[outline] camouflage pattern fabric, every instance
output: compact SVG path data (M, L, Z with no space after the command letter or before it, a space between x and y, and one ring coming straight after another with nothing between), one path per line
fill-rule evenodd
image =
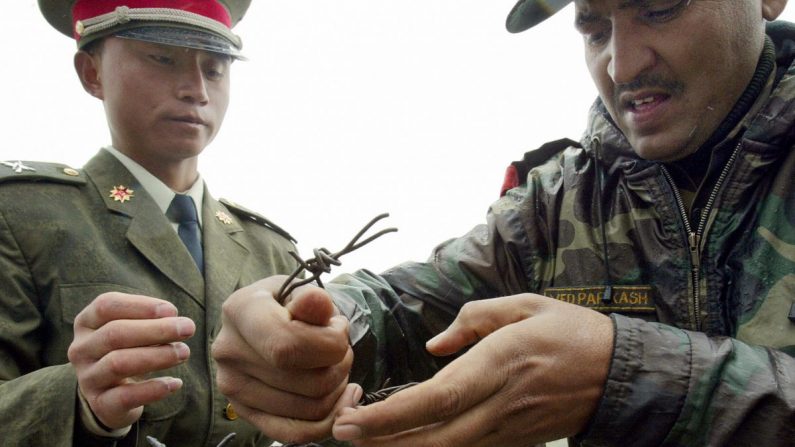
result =
M795 438L795 323L787 318L795 302L795 67L795 26L779 22L769 26L768 33L776 46L777 73L726 142L733 156L722 168L726 175L717 188L712 206L704 209L702 230L686 226L677 191L664 165L637 158L598 100L592 109L581 147L569 147L530 171L522 185L512 189L489 209L486 224L436 247L426 263L406 263L378 275L365 271L340 277L328 286L340 308L351 320L356 362L353 379L371 390L388 377L395 383L428 378L444 364L424 353L424 342L448 325L465 302L527 292L543 294L610 313L616 328L615 350L604 395L587 432L569 442L584 446L667 446L740 445L793 446ZM691 233L697 233L698 272L694 274L695 257L691 257ZM614 286L611 302L602 302L601 294L608 283ZM604 175L601 194L595 176ZM609 276L606 270L605 249L609 257Z
M103 150L80 171L49 163L0 164L0 444L7 446L150 446L145 437L152 436L172 447L215 446L232 431L238 435L228 446L269 446L271 441L242 419L230 420L223 415L227 401L217 390L210 346L221 325L221 303L235 290L269 275L290 273L297 265L287 252L295 247L284 236L247 216L240 217L237 209L214 200L206 190L203 207L203 240L206 269L203 279L169 221L136 180L111 154ZM117 442L88 435L76 415L77 382L73 367L68 363L67 349L73 338L73 318L99 294L111 291L140 294L167 299L196 324L196 334L186 342L192 351L189 361L163 373L183 379L183 389L162 401L146 406L143 415L125 438ZM122 184L132 190L132 197L120 202L111 198L109 192Z

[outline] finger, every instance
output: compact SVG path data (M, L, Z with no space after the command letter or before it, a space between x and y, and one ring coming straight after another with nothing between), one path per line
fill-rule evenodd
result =
M310 369L293 369L265 368L255 363L227 361L219 365L217 381L223 394L230 396L247 393L242 388L249 378L264 387L266 386L282 392L290 393L314 399L322 398L332 392L342 382L346 382L353 360L353 352L351 348L342 361L330 367Z
M213 347L213 355L219 362L228 361L235 361L242 358L246 361L258 365L264 363L273 368L284 369L309 369L332 366L342 361L350 348L348 337L348 320L341 316L331 318L328 326L317 326L289 318L284 309L285 316L260 314L261 308L255 307L249 312L248 317L225 318L222 330Z
M239 321L236 326L228 320L224 322L222 329L212 346L212 357L221 365L227 365L232 368L243 368L249 374L264 378L260 373L266 373L270 370L294 370L333 367L345 361L351 350L347 334L347 320L342 317L334 317L330 328L322 328L301 322L272 321L271 325L259 325L254 321ZM245 336L242 334L256 329L256 333ZM349 369L351 364L346 364L344 368Z
M75 319L75 329L82 328L97 329L110 321L122 319L154 319L166 317L173 317L177 315L177 308L170 302L156 298L112 292L100 295L78 314Z
M475 447L492 447L496 445L515 445L534 445L517 439L502 439L497 431L499 423L495 421L495 414L488 404L479 404L460 415L447 421L419 427L390 435L359 439L353 443L358 447L379 447L383 446L396 447L409 447L429 445L462 446Z
M328 393L315 398L283 391L269 386L250 376L242 376L232 379L228 377L224 380L235 380L238 389L233 393L228 393L225 389L221 391L227 397L248 407L257 409L276 416L316 421L324 419L334 407L339 398L345 390L348 383L347 376L341 381Z
M514 295L514 296L468 302L462 308L453 323L445 330L426 343L426 349L434 355L450 355L484 338L500 328L532 316L542 303L534 295L528 294Z
M336 309L328 292L320 288L310 285L306 285L297 288L292 292L289 298L286 302L285 307L294 319L310 324L321 326L329 325L329 319L335 314Z
M81 387L87 394L94 390L102 390L110 388L122 383L128 378L141 376L173 367L186 361L190 354L190 349L186 344L179 342L165 345L117 350L111 352L89 367L79 371L79 378Z
M291 443L300 444L323 440L331 436L331 428L335 414L344 407L353 407L361 396L361 390L357 385L349 384L336 402L334 407L324 419L317 421L310 421L299 419L280 417L231 401L239 415L254 425L269 437L284 443Z
M343 410L334 423L334 437L340 440L352 440L361 438L389 435L447 420L460 414L487 398L498 390L504 380L490 377L490 366L479 361L480 357L470 352L451 363L429 380L396 393L383 401L366 406Z
M70 358L78 362L85 359L96 360L115 350L167 344L188 339L195 333L195 324L191 319L184 317L168 317L159 319L145 320L116 320L108 322L94 332L77 338L70 348Z
M518 428L511 420L513 416L511 404L499 399L489 399L476 405L459 415L446 421L419 427L393 434L377 437L359 439L353 443L358 447L409 447L431 445L481 447L506 446L533 446L549 440L567 437L565 433L552 434L545 432L546 436L539 436L539 428L550 426L543 413L524 422Z
M121 428L129 425L137 420L140 412L135 410L141 407L163 399L179 390L183 384L182 379L171 377L161 377L139 382L130 382L123 385L111 388L88 401L93 413L99 418L102 423L111 428Z

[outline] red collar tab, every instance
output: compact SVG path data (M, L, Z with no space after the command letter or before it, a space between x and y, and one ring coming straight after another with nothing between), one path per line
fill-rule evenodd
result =
M226 8L216 0L204 0L200 1L194 0L76 0L72 10L72 30L78 29L76 23L115 11L119 7L126 7L130 9L157 8L182 11L199 15L223 24L227 29L231 29L231 17ZM74 31L75 40L79 40L81 36Z

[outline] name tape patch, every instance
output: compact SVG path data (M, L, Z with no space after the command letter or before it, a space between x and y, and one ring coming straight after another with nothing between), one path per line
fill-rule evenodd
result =
M606 286L566 287L551 287L544 290L544 295L548 297L589 308L601 312L642 313L651 313L655 312L652 287L645 285L614 285L612 289L611 301L607 302L603 301Z

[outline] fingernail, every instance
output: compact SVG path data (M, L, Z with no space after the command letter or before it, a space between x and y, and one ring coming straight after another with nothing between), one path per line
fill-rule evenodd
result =
M333 435L335 439L342 441L349 441L358 439L362 437L362 433L361 428L355 425L335 425L332 430Z
M443 331L432 338L426 342L426 346L428 346L436 343L445 333L444 331Z
M169 303L163 303L157 305L155 309L155 314L157 318L170 317L177 315L176 309L174 305Z
M190 335L194 332L194 327L193 323L190 319L184 318L179 318L176 323L178 336L185 337Z
M185 360L189 357L190 353L190 348L184 343L176 343L173 345L178 358L181 362Z
M169 392L172 393L176 391L182 387L183 383L181 379L172 377L164 377L159 379L165 384Z
M356 386L353 393L352 399L351 406L355 406L358 405L362 397L363 393L362 387Z

